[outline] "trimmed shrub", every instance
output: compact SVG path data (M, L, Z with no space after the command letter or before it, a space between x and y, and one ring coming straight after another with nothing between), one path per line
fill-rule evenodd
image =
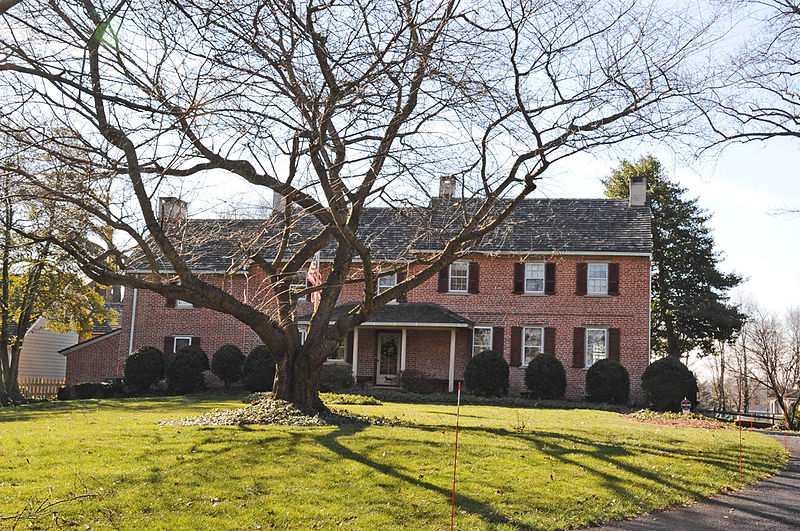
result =
M331 392L347 390L351 389L355 387L355 382L352 375L351 369L349 365L331 364L324 364L321 369L321 373L320 392Z
M245 359L242 369L242 380L246 389L251 392L256 392L271 391L273 386L276 369L276 365L269 348L264 345L258 345L252 349Z
M124 369L124 381L133 391L141 393L148 391L152 384L160 380L164 377L164 357L162 351L154 347L145 346L138 349L127 358Z
M586 393L588 401L621 404L627 403L629 398L630 384L628 372L622 365L612 359L602 359L592 364L586 374Z
M245 357L241 351L237 346L231 344L227 344L222 346L213 354L211 362L211 370L224 384L227 389L231 383L237 382L240 378Z
M168 388L170 391L178 394L185 394L193 392L201 388L203 384L203 374L196 357L190 353L182 349L172 356L167 365L166 373Z
M680 403L685 398L692 402L693 409L697 402L697 396L698 390L697 381L694 375L679 359L672 357L665 357L654 362L647 367L642 376L642 386L649 408L658 411L681 411Z
M88 382L86 383L76 384L60 387L58 391L57 398L59 400L91 399L102 398L109 398L117 396L125 396L120 386L110 383Z
M178 350L178 353L185 353L189 355L191 360L197 365L201 372L211 369L208 356L204 350L200 346L194 345L189 345Z
M529 362L525 372L525 383L529 391L532 398L556 399L563 397L566 389L566 372L562 363L552 354L543 353L536 356Z
M464 375L466 390L470 393L483 396L502 396L507 394L509 386L509 367L502 354L492 350L486 350L473 357L467 365Z
M441 384L437 381L432 379L423 372L415 370L406 370L401 373L400 378L401 385L404 391L412 393L425 394L434 393L440 391Z

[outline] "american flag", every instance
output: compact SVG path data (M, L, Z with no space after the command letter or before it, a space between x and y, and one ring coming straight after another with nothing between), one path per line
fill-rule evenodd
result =
M322 282L321 277L319 272L318 259L317 255L310 265L307 274L307 280L309 284L313 286L319 286ZM316 306L319 301L320 293L319 291L315 291L311 293L311 299L312 303Z

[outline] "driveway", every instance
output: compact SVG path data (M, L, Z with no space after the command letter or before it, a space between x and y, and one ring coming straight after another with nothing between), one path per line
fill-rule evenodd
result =
M701 501L685 507L667 510L592 528L592 531L601 530L707 530L711 529L760 531L767 530L800 530L800 434L789 434L787 446L791 454L786 467L778 474L761 482L727 494ZM761 432L773 437L783 445L785 435L772 432Z

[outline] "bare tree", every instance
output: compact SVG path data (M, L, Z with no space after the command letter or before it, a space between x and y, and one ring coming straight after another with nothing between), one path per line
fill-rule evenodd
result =
M720 143L735 141L745 142L780 137L800 138L800 87L797 83L800 48L797 41L800 30L800 4L795 0L738 0L731 3L737 18L743 19L737 33L744 36L738 50L726 58L727 62L720 67L713 98L709 102L706 116Z
M76 205L120 236L102 254L64 237L60 227L46 233L27 232L29 239L51 242L71 255L88 276L98 281L141 288L234 316L272 347L277 363L275 394L309 409L323 408L316 389L320 366L349 330L365 321L374 310L419 285L488 238L503 237L498 229L556 161L634 139L671 137L696 116L691 102L705 82L688 69L689 59L707 45L707 26L685 10L661 11L658 2L627 0L544 2L531 1L439 2L364 0L343 3L170 0L158 3L121 0L109 5L85 0L78 2L22 2L4 15L0 76L7 114L6 132L57 163L90 166L95 180L50 187L30 171L18 175L55 201ZM210 174L257 194L267 189L285 198L285 205L253 234L221 222L215 235L162 223L152 204L155 197L193 193ZM217 280L197 272L204 241L223 235L231 242L231 275L246 265L265 272L264 299L240 301ZM306 343L300 344L295 302L310 289L292 289L292 283L316 252L329 252L320 301L311 317ZM409 241L389 250L376 246L364 215L369 205L391 206L394 222L407 228ZM332 322L330 318L345 285L358 285L363 297L356 309ZM426 203L440 176L456 182L457 200ZM376 277L400 269L409 273L396 287L378 293Z
M771 393L786 416L788 422L793 428L796 424L796 407L789 407L785 400L787 391L797 382L797 367L796 360L789 353L787 347L787 334L780 319L776 315L757 309L751 317L751 325L747 333L750 339L753 365L752 378Z

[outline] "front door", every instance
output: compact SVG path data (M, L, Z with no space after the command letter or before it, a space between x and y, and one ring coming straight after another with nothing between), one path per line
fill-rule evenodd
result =
M400 358L400 353L401 335L398 333L378 333L378 351L377 355L378 367L376 378L376 385L382 385L399 386Z

